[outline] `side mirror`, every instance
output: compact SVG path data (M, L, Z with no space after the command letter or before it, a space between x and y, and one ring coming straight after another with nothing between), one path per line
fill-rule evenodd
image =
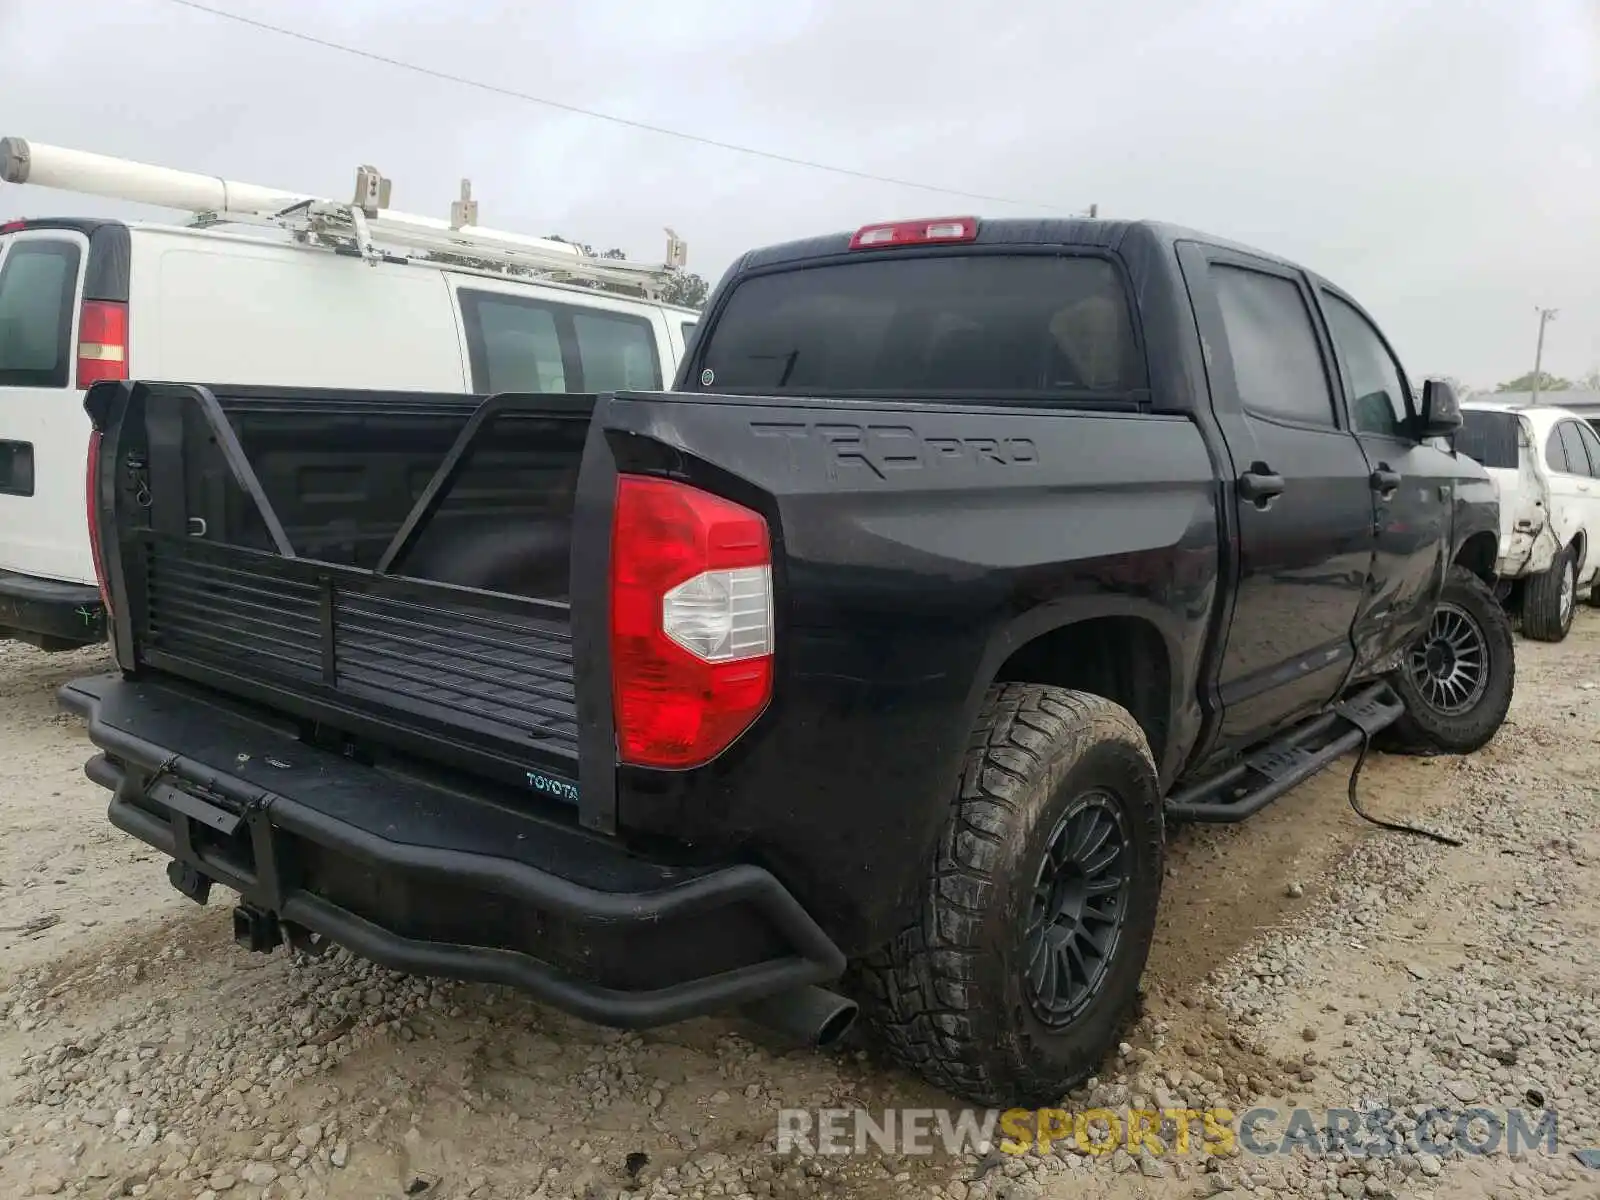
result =
M1463 418L1458 399L1451 384L1443 380L1427 379L1423 385L1422 404L1417 431L1418 441L1424 441L1431 438L1450 438L1463 426Z

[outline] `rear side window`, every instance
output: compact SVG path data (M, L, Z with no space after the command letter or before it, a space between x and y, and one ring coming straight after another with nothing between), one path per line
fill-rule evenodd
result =
M462 290L460 297L475 391L553 393L660 389L661 383L654 328L648 319L623 313L595 310L496 293Z
M1116 267L1102 258L1060 255L966 254L829 264L754 276L741 281L704 335L697 382L707 390L727 393L922 396L989 394L1020 397L1123 393L1144 385L1126 296Z
M582 392L659 389L660 385L654 330L648 321L599 312L578 312L573 318L582 383Z
M1562 421L1557 425L1550 438L1547 451L1547 463L1552 469L1576 475L1587 476L1593 474L1576 422Z
M1519 466L1518 432L1520 423L1514 413L1494 411L1467 410L1463 414L1463 425L1456 435L1455 444L1457 451L1471 458L1486 468L1516 470Z
M1586 421L1574 425L1578 433L1589 458L1592 474L1600 477L1600 438Z
M547 393L568 391L559 333L552 312L536 306L502 302L497 298L478 302L468 320L469 342L475 325L478 340L473 357L474 388L484 392L514 391Z
M1553 428L1548 436L1545 449L1545 459L1546 465L1550 470L1565 473L1570 471L1567 461L1565 451L1560 438L1559 428Z
M0 265L0 386L50 387L65 388L69 383L72 358L71 341L80 257L79 247L70 241L14 241Z
M1335 426L1332 398L1310 314L1299 286L1289 279L1259 271L1213 263L1210 270L1222 316L1241 404L1248 410L1260 415L1328 427Z

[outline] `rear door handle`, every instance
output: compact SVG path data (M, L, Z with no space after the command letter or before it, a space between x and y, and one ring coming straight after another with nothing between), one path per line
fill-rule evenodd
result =
M1389 499L1402 483L1402 476L1385 465L1381 464L1378 468L1372 472L1369 481L1372 490L1378 492L1382 498Z
M1266 463L1253 463L1250 470L1240 475L1237 482L1238 493L1244 499L1254 504L1257 508L1265 510L1285 489L1285 482L1282 476L1271 472Z

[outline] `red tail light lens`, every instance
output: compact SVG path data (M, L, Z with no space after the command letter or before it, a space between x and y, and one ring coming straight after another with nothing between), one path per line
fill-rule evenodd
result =
M81 311L77 367L77 386L83 390L95 382L128 379L128 310L126 304L103 301L85 301Z
M728 747L759 715L772 697L774 637L770 538L765 518L749 509L682 483L624 475L618 482L613 528L611 642L614 712L620 759L631 765L680 769L703 764Z
M889 248L910 245L970 242L977 238L978 222L974 216L885 223L863 227L853 235L849 245L850 250Z
M97 483L102 442L102 432L95 428L89 435L86 463L85 498L88 529L92 557L103 606L108 620L112 615L112 606L107 581L107 577L100 526L100 514L97 499L98 490Z

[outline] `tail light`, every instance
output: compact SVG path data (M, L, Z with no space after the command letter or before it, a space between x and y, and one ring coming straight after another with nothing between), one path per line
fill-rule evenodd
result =
M885 248L913 245L969 242L977 239L978 221L973 217L957 217L887 223L867 226L860 229L852 236L849 246L850 250Z
M107 578L100 524L100 508L97 502L99 465L103 436L100 430L92 429L89 436L86 463L85 502L91 554L104 610L108 621L112 615L112 607Z
M663 768L686 768L708 762L744 732L768 704L772 694L774 637L770 539L766 520L757 512L687 485L662 479L625 476L619 479L614 516L611 588L611 644L614 712L620 759L627 764Z
M81 313L77 363L77 386L82 390L97 382L108 380L125 380L128 376L128 307L122 303L89 300L84 302Z

